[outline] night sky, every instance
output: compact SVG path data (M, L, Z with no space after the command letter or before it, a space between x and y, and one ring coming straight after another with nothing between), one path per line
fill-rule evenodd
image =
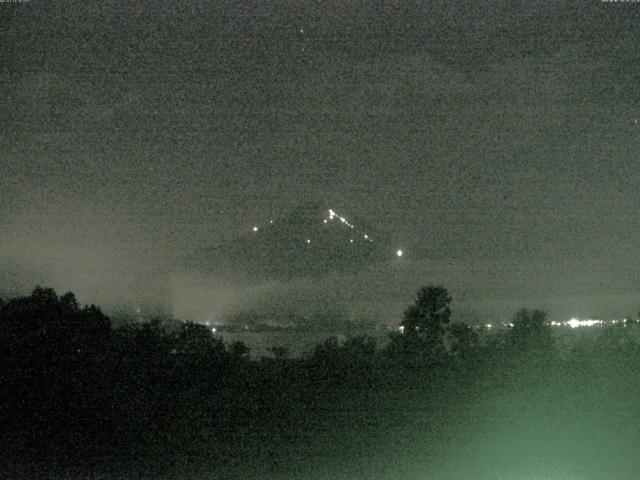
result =
M441 282L451 290L458 310L491 314L530 305L549 309L551 317L635 314L640 306L640 167L640 72L638 32L640 3L576 2L419 2L207 1L65 2L31 0L25 3L0 3L1 142L0 157L0 257L2 289L30 288L34 278L62 290L74 290L83 302L164 297L178 256L225 242L311 198L320 198L348 217L362 218L386 233L388 243L405 251L401 264L377 265L341 280L355 295L375 297L394 307L408 303L420 285Z

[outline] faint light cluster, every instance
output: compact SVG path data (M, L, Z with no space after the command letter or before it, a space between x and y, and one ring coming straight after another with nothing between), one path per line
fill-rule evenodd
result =
M355 225L351 223L344 217L336 213L336 211L331 208L327 210L328 216L323 219L323 224L327 224L337 219L346 226L351 229L356 229ZM362 233L363 240L373 243L373 239L366 233ZM257 224L252 227L252 232L255 233L259 232L260 228ZM395 253L397 257L402 257L404 254L403 250L399 249ZM309 246L312 242L312 238L307 238L304 243ZM354 238L350 238L349 243L351 244L355 243ZM269 224L274 224L274 220L269 220Z

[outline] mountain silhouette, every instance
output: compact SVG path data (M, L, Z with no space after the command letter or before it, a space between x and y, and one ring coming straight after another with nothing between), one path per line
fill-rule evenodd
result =
M315 276L333 272L355 272L387 258L391 250L379 235L363 224L341 212L320 202L314 201L299 205L283 216L265 221L252 227L245 233L227 242L199 252L189 259L190 268L209 273L243 273L258 279L285 279L308 276Z

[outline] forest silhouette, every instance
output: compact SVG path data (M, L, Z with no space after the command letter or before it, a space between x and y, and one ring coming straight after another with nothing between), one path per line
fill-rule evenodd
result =
M511 328L489 334L465 324L451 322L450 296L443 286L423 286L399 323L403 331L391 334L389 342L380 348L371 336L352 336L341 342L332 336L302 357L291 359L285 346L272 347L273 357L251 358L249 348L241 342L227 343L207 327L188 322L171 329L159 319L113 327L110 318L94 305L81 307L72 292L59 296L51 289L38 287L29 295L0 302L1 466L6 478L58 478L62 473L84 479L96 474L118 479L121 472L150 478L197 477L203 472L223 478L412 478L418 469L447 468L464 476L465 462L446 467L456 452L483 433L491 438L475 448L487 452L492 466L509 463L497 453L506 448L518 450L517 434L530 439L527 455L537 455L549 462L562 462L553 448L581 441L584 450L568 452L589 466L603 457L588 454L603 445L583 437L590 432L605 435L632 413L632 405L639 392L640 343L633 323L602 329L598 334L582 336L567 348L554 336L544 311L518 310ZM604 422L577 413L575 404L597 416L604 398L617 414ZM613 446L630 449L636 437L632 433ZM482 467L474 467L476 478L485 478Z

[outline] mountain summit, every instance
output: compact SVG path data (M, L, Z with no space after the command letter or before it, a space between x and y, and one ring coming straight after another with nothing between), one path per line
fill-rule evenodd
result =
M353 272L388 258L391 249L382 242L382 236L376 234L356 221L342 214L339 210L314 202L298 206L286 215L254 225L245 233L214 248L204 251L190 262L192 267L212 273L245 273L260 279L284 279L325 274L331 272Z

